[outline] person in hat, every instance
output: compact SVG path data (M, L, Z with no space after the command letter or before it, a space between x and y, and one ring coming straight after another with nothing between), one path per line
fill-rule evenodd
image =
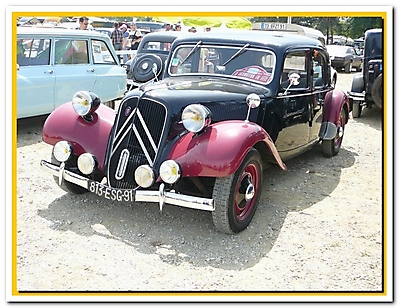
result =
M177 31L181 31L181 25L180 24L176 24L174 30Z
M171 24L170 23L166 23L165 26L165 31L171 31Z
M138 47L140 42L141 41L143 36L141 32L137 27L135 23L136 22L132 22L130 26L131 28L129 39L131 42L131 50L137 50Z
M196 33L197 31L195 27L192 27L187 31L191 33Z

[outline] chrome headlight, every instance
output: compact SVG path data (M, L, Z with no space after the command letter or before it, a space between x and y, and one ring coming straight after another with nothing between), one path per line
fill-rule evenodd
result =
M101 100L93 93L85 91L79 91L73 96L72 100L72 104L75 111L78 115L83 117L95 111L99 106L101 102Z
M138 167L135 171L135 180L138 185L144 188L148 188L148 187L152 186L155 181L155 175L151 167L147 165L143 165Z
M183 110L182 115L182 121L185 128L189 131L195 133L200 131L206 127L211 123L211 114L210 110L206 107L202 105L198 104L193 104L188 106Z
M77 164L78 168L83 174L88 175L92 173L96 167L97 165L97 161L95 157L91 154L87 153L84 153L78 157Z
M176 182L180 178L181 174L180 166L173 160L168 160L164 162L163 162L160 167L160 176L163 181L169 184L172 184Z
M53 149L53 153L55 158L60 162L64 162L68 160L72 153L72 146L66 141L60 141L56 143Z

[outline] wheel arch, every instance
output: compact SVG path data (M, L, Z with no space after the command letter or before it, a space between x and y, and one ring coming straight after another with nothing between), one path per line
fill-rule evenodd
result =
M101 104L93 115L93 120L89 122L77 115L72 106L71 102L62 105L52 112L46 120L43 126L42 135L42 141L53 146L58 142L62 140L68 141L72 146L74 154L78 156L83 153L90 153L97 157L99 169L103 169L105 154L110 133L115 117L114 111L108 107Z
M192 133L189 133L180 138L173 146L169 152L166 159L172 159L179 163L182 169L182 177L189 177L204 176L211 177L224 177L232 174L237 170L247 154L253 147L259 149L266 159L273 161L286 171L286 167L281 159L271 138L263 128L254 123L235 120L216 123L207 128L205 132L196 136Z

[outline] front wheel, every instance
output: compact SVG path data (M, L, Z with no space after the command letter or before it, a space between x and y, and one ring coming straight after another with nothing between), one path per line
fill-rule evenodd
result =
M230 234L238 233L248 227L255 213L261 192L262 184L262 161L259 152L255 149L251 149L236 172L229 176L216 179L213 192L213 198L215 202L215 210L212 214L213 222L215 226L219 231Z
M338 154L339 151L341 147L342 142L344 135L344 128L346 121L346 115L344 109L341 109L340 115L338 121L336 130L336 134L334 138L330 140L322 140L322 147L323 155L327 157L332 157Z

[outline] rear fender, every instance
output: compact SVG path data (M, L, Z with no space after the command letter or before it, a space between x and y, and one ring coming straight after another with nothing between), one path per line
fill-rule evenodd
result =
M207 176L208 177L223 177L232 174L236 171L251 148L258 143L264 143L273 157L276 163L285 171L286 167L282 161L272 140L265 130L256 124L250 122L240 121L224 121L209 126L206 131L199 135L191 133L186 134L175 143L168 155L167 159L174 159L181 167L183 177Z
M350 109L348 96L343 91L337 90L332 90L327 93L324 102L324 107L322 124L319 133L319 137L322 139L331 140L336 136L337 128L338 123L341 110L344 110L345 114L345 124L348 122Z
M46 120L43 127L42 134L42 140L46 143L54 146L58 141L65 140L69 142L72 146L74 155L78 156L84 153L91 153L98 159L98 166L102 171L104 164L104 159L108 140L115 116L114 110L101 104L93 115L93 121L88 122L78 115L77 115L70 102L62 105L52 112Z

